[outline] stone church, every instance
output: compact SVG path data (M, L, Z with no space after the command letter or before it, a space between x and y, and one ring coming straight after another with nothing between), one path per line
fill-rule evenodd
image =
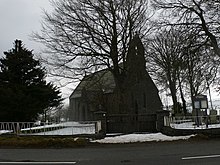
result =
M162 110L162 104L160 98L158 94L158 90L151 78L146 70L146 63L144 55L144 48L140 38L136 35L130 43L126 60L125 64L123 65L127 73L124 76L124 85L123 100L126 104L122 111L120 108L120 100L118 95L115 91L116 84L112 73L108 69L104 69L84 77L83 79L75 89L69 98L70 105L69 110L69 116L70 120L75 121L92 121L97 120L97 116L101 114L105 117L106 127L107 132L152 132L156 131L156 112Z

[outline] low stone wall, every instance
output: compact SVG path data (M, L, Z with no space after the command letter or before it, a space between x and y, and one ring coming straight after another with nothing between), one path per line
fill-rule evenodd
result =
M183 136L195 134L201 134L211 137L220 137L220 128L203 129L175 129L170 127L166 127L166 126L161 129L161 131L162 133L169 136Z

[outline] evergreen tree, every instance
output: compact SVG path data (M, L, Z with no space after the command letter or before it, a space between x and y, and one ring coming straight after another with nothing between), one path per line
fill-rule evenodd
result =
M48 108L53 107L59 106L62 100L60 94L60 92L57 87L50 83L47 83L45 79L45 70L41 66L39 61L34 59L33 56L32 51L30 51L23 46L21 41L17 40L15 42L15 48L4 53L6 58L0 58L0 121L33 121Z

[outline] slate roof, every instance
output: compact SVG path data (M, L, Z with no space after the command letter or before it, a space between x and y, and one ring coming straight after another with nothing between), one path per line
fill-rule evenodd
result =
M75 89L72 94L71 93L70 99L73 98L77 98L81 97L82 93L83 90L92 91L97 91L101 90L105 93L112 93L115 87L115 83L113 75L108 69L104 69L97 72L91 74L84 77L77 87Z

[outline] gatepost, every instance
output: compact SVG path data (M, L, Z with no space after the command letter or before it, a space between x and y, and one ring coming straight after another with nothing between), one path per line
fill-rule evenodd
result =
M163 123L165 123L164 119L166 118L164 117L169 117L170 116L170 112L166 110L161 110L156 112L157 116L157 120L156 127L157 131L161 132L163 130L164 126L168 126Z
M105 135L107 130L106 126L107 128L106 121L106 112L104 111L100 111L102 110L94 112L95 118L97 121L101 121L101 130L104 135Z

